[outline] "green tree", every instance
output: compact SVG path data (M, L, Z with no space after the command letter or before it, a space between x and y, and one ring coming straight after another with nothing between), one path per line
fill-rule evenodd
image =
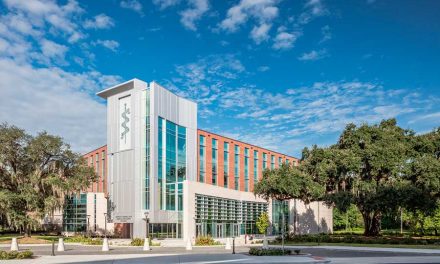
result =
M266 235L267 229L269 227L270 223L269 217L267 213L268 212L263 212L258 218L256 222L256 225L260 233Z
M96 177L93 169L87 166L85 161L80 154L72 152L69 145L63 142L62 138L43 132L33 136L28 134L23 130L7 124L0 124L0 220L11 228L24 231L26 235L30 235L31 230L40 226L43 216L52 214L55 209L62 208L65 195L79 192L87 187Z
M319 148L315 146L311 149L304 149L301 170L311 178L325 184L326 194L324 198L328 204L333 205L342 212L346 212L352 203L356 206L362 215L365 230L364 234L368 236L375 236L379 234L381 217L385 213L395 213L401 207L411 210L433 210L440 188L439 177L440 173L439 152L440 147L439 138L439 130L422 136L416 136L413 131L400 128L396 123L396 119L388 119L376 125L365 125L358 126L351 124L347 125L336 144L325 148Z

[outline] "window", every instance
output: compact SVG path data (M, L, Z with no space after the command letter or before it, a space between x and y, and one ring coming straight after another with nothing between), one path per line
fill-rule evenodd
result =
M267 167L267 154L265 153L263 153L263 169L266 169Z
M217 160L218 154L217 139L212 138L212 182L213 185L217 185L217 174L218 176L217 169Z
M205 141L205 137L201 135L199 137L199 153L200 157L199 166L200 166L199 170L199 180L200 182L204 182L205 180L205 163L206 165L205 156L206 150Z
M273 155L271 155L271 169L274 169L275 167L275 156Z
M101 164L102 168L102 172L101 174L102 178L102 182L103 190L101 191L105 192L106 190L106 181L105 183L106 175L106 170L105 155L106 155L105 151L102 151L101 155L102 165Z
M160 192L160 209L165 210L178 211L182 209L181 206L183 200L182 185L181 184L186 177L186 128L159 117L159 162L158 166L159 170L158 176Z
M278 159L278 167L281 167L282 162L282 158L280 156Z
M244 167L245 165L244 172L244 183L245 191L249 191L249 148L245 148Z
M84 232L88 231L88 225L87 227L88 222L87 217L87 195L84 193L77 195L69 195L65 197L65 200L63 214L63 227L64 231L69 232Z
M224 169L224 187L227 188L228 188L228 182L229 176L228 178L229 172L229 143L225 142L224 143L224 155L223 159Z
M286 159L285 162L288 166L289 164L289 159Z
M239 170L240 172L239 164L239 160L240 150L238 145L235 145L234 150L234 170L235 184L234 188L235 190L239 190Z
M258 151L256 150L254 150L254 168L253 166L254 174L254 186L257 183L258 179Z

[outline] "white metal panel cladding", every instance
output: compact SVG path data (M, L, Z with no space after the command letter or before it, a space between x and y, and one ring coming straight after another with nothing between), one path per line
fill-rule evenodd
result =
M131 133L130 133L132 129L131 106L131 97L129 96L124 96L126 97L119 98L119 127L118 125L119 131L119 149L120 151L130 149L131 147Z

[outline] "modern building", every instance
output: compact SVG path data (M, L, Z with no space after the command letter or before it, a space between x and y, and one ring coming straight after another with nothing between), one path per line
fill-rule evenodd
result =
M332 210L321 203L316 202L306 205L299 201L280 202L263 200L253 194L254 183L261 179L263 170L276 168L283 162L295 167L300 162L297 158L263 148L199 129L197 125L197 103L178 96L154 82L148 83L134 79L102 91L96 94L107 100L107 145L85 155L90 165L94 166L101 178L88 189L91 194L100 193L107 201L98 200L106 206L109 222L114 223L114 232L122 236L145 237L147 230L151 236L158 238L193 239L200 235L210 235L217 238L257 234L255 223L261 212L268 212L272 220L272 234L278 234L283 226L298 233L332 232Z

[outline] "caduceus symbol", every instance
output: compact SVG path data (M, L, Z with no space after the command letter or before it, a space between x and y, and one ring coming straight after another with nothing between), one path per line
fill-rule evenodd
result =
M123 139L123 137L126 144L126 135L129 131L129 127L128 129L127 124L129 121L129 117L128 119L127 114L130 114L130 110L131 109L127 108L127 104L125 102L124 107L124 111L121 115L124 120L121 125L124 130L121 134L121 139Z

